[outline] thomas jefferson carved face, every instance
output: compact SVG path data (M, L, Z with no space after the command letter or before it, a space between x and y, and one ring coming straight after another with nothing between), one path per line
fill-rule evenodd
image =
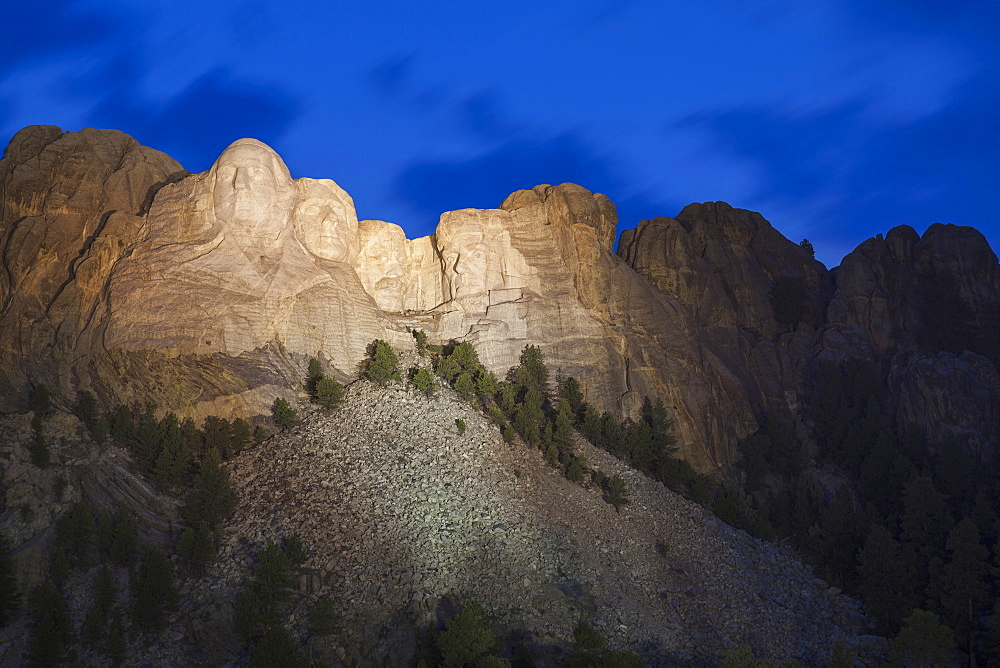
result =
M359 252L359 234L358 223L352 202L349 196L331 181L325 180L299 179L300 194L293 218L297 236L306 248L316 256L339 262L354 262Z
M406 241L404 231L397 225L380 221L370 221L359 222L359 234L361 241L361 249L358 259L358 272L364 284L381 309L389 311L402 311L405 287Z
M251 139L240 139L229 146L220 156L212 168L210 178L215 216L226 228L251 241L273 240L285 227L291 202L295 194L295 188L287 168L275 152L261 142Z

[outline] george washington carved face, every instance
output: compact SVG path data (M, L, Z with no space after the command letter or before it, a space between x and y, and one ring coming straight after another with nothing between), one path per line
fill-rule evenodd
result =
M210 180L215 217L224 227L240 236L258 242L273 240L285 227L288 221L289 210L296 190L287 168L274 151L261 142L253 139L240 139L228 147L220 156L210 171Z

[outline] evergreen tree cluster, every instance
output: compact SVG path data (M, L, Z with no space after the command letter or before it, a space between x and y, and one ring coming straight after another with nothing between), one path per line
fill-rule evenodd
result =
M856 360L840 365L825 361L818 365L809 406L819 452L817 465L833 467L852 482L831 493L825 490L811 473L803 469L796 440L773 421L765 418L758 432L743 445L744 487L730 492L743 500L722 504L750 506L757 515L765 514L776 535L787 536L825 579L862 597L881 634L897 638L894 652L912 662L928 661L955 646L982 659L995 656L992 643L1000 638L985 622L1000 592L1000 462L995 452L973 452L953 439L930 444L913 428L897 434L887 408L888 394L878 368L868 361ZM740 514L717 504L716 513L728 522ZM933 648L916 641L919 637L935 638Z
M183 490L189 487L199 468L201 460L214 448L223 459L227 459L249 446L256 436L249 423L241 418L230 420L214 416L207 416L200 427L190 418L181 419L172 412L157 420L152 405L142 407L121 405L109 413L100 416L89 392L83 392L76 412L87 427L93 440L101 444L109 437L118 444L128 449L138 470L163 487L174 490Z
M207 416L199 429L191 418L181 420L172 412L157 420L150 405L141 411L122 405L107 415L99 416L91 395L83 393L77 407L77 415L90 426L92 438L101 433L100 424L106 424L105 433L116 442L128 448L138 469L160 485L185 497L182 513L184 528L177 544L177 551L191 572L200 573L216 554L221 525L235 509L236 496L223 461L249 446L256 437L248 422L240 418L229 420L215 416ZM130 532L132 544L126 549L118 542L107 546L110 556L118 563L130 562L137 545L134 523L125 515L117 520L115 531ZM75 563L77 552L71 551L63 557L57 540L57 559ZM69 535L79 535L79 526L86 522L78 521ZM74 517L80 510L82 503L67 518ZM79 545L79 541L68 541L67 545ZM57 566L56 574L65 570Z
M461 608L458 614L447 620L443 631L432 626L421 639L417 656L417 665L427 668L438 667L483 666L511 666L510 662L499 657L499 644L493 632L493 625L488 621L481 605L476 600L468 600Z
M599 415L591 405L584 401L577 381L571 377L560 382L560 395L570 404L576 427L587 439L676 492L684 494L700 502L706 502L713 486L707 477L696 473L689 463L676 456L676 439L672 432L673 423L661 399L651 402L648 397L644 400L642 414L638 420L619 421L607 411Z
M29 601L30 635L28 643L28 665L44 666L76 661L78 640L106 656L110 664L119 665L124 657L126 628L115 580L115 572L127 573L131 585L127 591L132 597L130 622L133 632L155 631L161 628L176 602L176 591L173 581L173 568L164 552L153 549L141 550L136 524L127 512L119 510L116 514L103 510L95 514L83 499L56 521L52 558L47 579L34 590ZM64 589L74 571L84 571L102 563L93 583L93 602L85 617L77 638L71 621Z
M223 465L218 449L213 447L203 458L182 512L185 528L178 541L177 550L193 574L200 574L215 555L219 541L222 525L235 509L238 500L229 478L229 472Z
M484 406L492 399L498 388L498 382L496 376L482 365L474 346L471 342L464 341L443 346L434 359L434 370L444 383L451 387L466 401L477 401Z
M295 567L304 562L306 556L300 540L296 537L287 537L282 545L270 539L259 553L253 577L245 583L236 600L236 628L248 641L260 641L270 631L279 627L286 604L290 599L296 582Z
M310 358L306 383L306 387L312 401L326 408L333 408L341 404L345 397L345 388L340 382L324 373L320 361L316 358Z
M271 409L272 413L272 418L276 426L283 431L293 428L301 424L301 420L298 417L297 412L291 406L287 400L281 397L276 397Z
M368 350L369 358L365 365L364 375L369 380L384 385L391 380L400 380L399 364L398 357L390 345L382 340L375 340L369 346Z

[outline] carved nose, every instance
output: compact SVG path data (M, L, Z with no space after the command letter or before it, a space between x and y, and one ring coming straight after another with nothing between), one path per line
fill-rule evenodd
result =
M246 169L238 168L235 175L234 182L234 188L237 190L250 190L251 185L249 175Z

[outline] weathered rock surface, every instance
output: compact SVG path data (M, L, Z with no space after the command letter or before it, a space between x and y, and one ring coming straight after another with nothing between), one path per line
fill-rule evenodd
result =
M779 277L791 277L802 280L812 298L809 322L817 326L822 319L822 292L826 286L827 273L823 265L810 257L801 247L782 236L758 213L734 208L723 202L710 202L686 206L675 218L658 218L643 222L634 230L624 230L618 253L637 271L651 280L660 290L676 299L690 311L697 329L713 334L717 328L730 333L738 329L749 330L770 338L782 330L774 318L768 292Z
M846 257L836 276L836 291L828 307L829 332L852 332L868 338L870 351L843 342L831 346L847 356L860 356L881 362L888 369L887 382L892 398L891 407L899 433L915 425L931 443L950 437L976 453L982 448L995 450L1000 442L996 417L998 374L996 365L1000 357L996 329L1000 316L1000 265L982 234L972 228L934 223L921 237L911 227L901 226L866 241ZM927 339L937 340L940 329L954 333L948 342L957 348L950 353L928 348Z
M828 290L829 279L825 268L798 245L781 236L759 213L733 208L721 201L686 206L676 218L656 218L622 233L618 253L632 267L678 305L673 321L683 323L693 348L698 351L698 375L713 378L709 386L718 396L702 408L737 418L737 422L706 429L707 441L733 443L755 428L762 409L794 428L809 361L817 352L817 327L822 321L823 296ZM801 281L809 300L806 322L793 331L788 331L775 320L769 295L776 281L785 278ZM720 447L713 460L721 464L733 461L731 448Z
M579 378L591 403L622 416L636 416L646 396L663 398L675 417L681 453L702 471L727 466L737 457L736 446L766 412L802 433L802 406L816 359L865 357L884 365L897 352L924 356L917 335L926 324L927 281L950 276L979 327L1000 302L1000 267L982 236L970 229L935 224L921 238L904 226L862 244L832 273L772 228L762 216L720 202L689 205L674 218L655 218L623 233L618 253L612 252L617 218L613 202L574 184L543 185L513 193L497 208L445 212L434 235L409 241L399 226L384 221L357 221L351 197L331 180L293 179L279 156L257 140L238 140L203 174L189 175L169 158L111 130L62 134L56 127L36 126L18 132L1 161L0 381L9 389L0 396L0 411L21 407L33 385L45 384L64 407L86 388L107 405L140 400L189 416L265 414L275 396L294 397L309 357L318 356L342 381L355 376L368 344L377 337L399 344L410 327L427 331L432 341L473 340L485 365L503 376L527 344L540 345L553 372ZM783 280L799 281L806 291L805 320L792 329L775 321L769 294ZM908 408L903 397L900 413L920 420L919 402Z
M50 453L50 465L40 469L31 462L30 450L35 436L30 424L33 414L14 414L0 419L0 530L14 548L13 554L22 589L26 591L48 577L55 522L83 498L87 499L94 514L105 511L113 515L125 508L135 520L140 538L154 545L172 548L179 530L179 508L177 500L160 492L134 471L127 455L118 447L98 448L82 435L82 425L75 417L65 413L54 412L42 420L42 432Z
M164 154L142 146L122 132L91 129L65 134L54 126L32 126L15 135L0 162L0 248L3 254L0 272L0 382L6 390L0 394L0 410L10 410L25 399L29 384L44 383L59 397L75 396L76 386L87 385L101 347L101 331L107 312L107 282L115 264L127 253L127 246L137 238L145 212L158 188L187 174L180 165Z

